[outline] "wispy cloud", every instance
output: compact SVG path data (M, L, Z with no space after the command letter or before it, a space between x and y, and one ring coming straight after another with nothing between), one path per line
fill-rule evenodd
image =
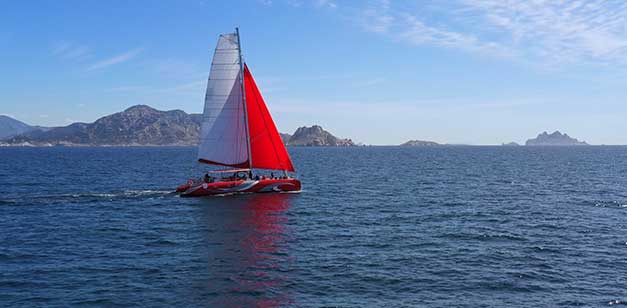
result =
M384 83L387 79L383 77L375 77L370 79L359 81L357 81L352 84L352 87L357 88L365 88L370 87Z
M273 102L272 111L282 113L318 115L328 115L328 110L333 109L335 115L349 116L354 117L378 116L387 117L412 117L418 115L438 115L449 114L457 112L476 112L488 110L505 110L510 111L519 108L546 104L546 101L539 102L535 100L525 99L515 99L507 101L478 101L462 99L445 99L430 99L407 101L380 101L376 102L334 101L329 101L322 103L318 101L306 101L296 100L284 101L280 100Z
M275 1L277 2L286 4L293 7L312 7L319 8L336 9L338 6L336 2L332 0L283 0L281 1ZM265 6L270 6L276 3L272 0L256 0L260 3Z
M74 60L79 60L86 59L90 54L90 49L86 46L79 44L71 42L63 41L55 43L52 47L52 53L57 56L65 59Z
M113 87L107 90L107 92L121 92L138 91L147 89L147 87L146 86L130 85L126 85L124 86L119 86Z
M106 92L130 92L155 93L173 93L178 94L193 93L197 93L201 96L204 91L204 87L206 86L207 80L197 80L189 82L168 87L145 86L141 85L133 85L119 86L111 88Z
M97 62L93 64L87 68L88 71L99 70L118 64L126 62L134 58L143 51L143 48L137 48L130 50L123 53L101 61Z
M370 2L357 10L359 23L365 30L385 35L415 45L428 45L465 50L486 55L497 56L547 64L584 63L624 63L627 58L627 2L595 0L587 1L540 1L490 0L460 0L409 5L405 2L394 2L386 0L379 0Z
M487 27L493 31L508 34L510 48L524 49L525 53L546 58L558 62L570 62L582 60L612 61L624 57L627 52L627 34L624 29L627 22L627 2L597 1L530 1L464 0L464 4L470 9L483 17L483 21Z
M207 80L196 80L198 81L194 81L170 87L158 89L155 89L154 92L165 92L170 93L175 92L179 93L184 92L203 93L203 89L205 86L207 82Z
M148 69L152 70L155 74L161 75L169 77L175 76L181 79L197 79L201 77L206 78L208 75L209 64L205 66L179 59L169 58L167 59L162 59L147 61L145 61L144 66Z
M360 25L367 30L378 33L388 33L390 29L396 22L396 17L391 15L393 14L390 10L390 1L386 0L379 1L371 2L361 11L359 18Z
M329 0L314 0L313 2L315 7L324 7L333 9L337 8L337 4L333 1Z

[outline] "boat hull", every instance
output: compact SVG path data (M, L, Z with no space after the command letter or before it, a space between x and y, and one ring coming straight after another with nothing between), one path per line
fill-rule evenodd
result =
M301 189L301 182L297 179L263 179L259 180L248 180L226 181L196 184L190 183L185 184L177 188L177 192L181 192L181 197L193 197L219 195L243 193L285 192L299 192Z

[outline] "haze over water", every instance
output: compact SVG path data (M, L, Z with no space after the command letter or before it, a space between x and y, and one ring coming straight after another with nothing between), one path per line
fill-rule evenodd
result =
M53 148L0 148L0 304L11 307L56 306L136 306L143 307L200 306L321 307L397 306L458 307L502 306L512 307L601 306L627 301L626 223L627 209L627 147L450 147L422 148L378 147L352 148L289 148L304 187L302 194L267 194L183 200L170 192L191 175L200 175L202 170L194 167L196 148Z

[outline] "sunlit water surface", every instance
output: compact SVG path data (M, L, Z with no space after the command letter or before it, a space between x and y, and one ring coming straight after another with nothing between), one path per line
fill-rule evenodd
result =
M210 307L430 306L445 307L518 306L522 307L573 306L600 306L622 304L627 300L627 147L528 148L488 147L401 148L395 147L339 148L289 148L304 185L302 194L266 194L194 199L180 198L170 192L191 175L200 175L203 169L195 167L195 148L54 148L0 148L0 305L11 307L59 306Z

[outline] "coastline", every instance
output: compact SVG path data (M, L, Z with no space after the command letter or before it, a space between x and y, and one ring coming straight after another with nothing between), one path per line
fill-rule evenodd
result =
M358 148L381 147L417 148L440 148L463 147L488 147L511 148L577 148L600 147L614 147L627 146L622 144L597 144L575 145L534 145L528 146L524 145L518 146L508 146L493 144L439 144L441 145L421 146L393 145L364 145L342 146L322 146L300 145L286 145L287 147L308 148ZM50 144L52 143L40 144L22 143L18 144L0 143L0 148L6 148L10 147L19 148L37 148L60 147L100 147L104 148L113 147L195 147L199 145L195 144L78 144L72 143Z

